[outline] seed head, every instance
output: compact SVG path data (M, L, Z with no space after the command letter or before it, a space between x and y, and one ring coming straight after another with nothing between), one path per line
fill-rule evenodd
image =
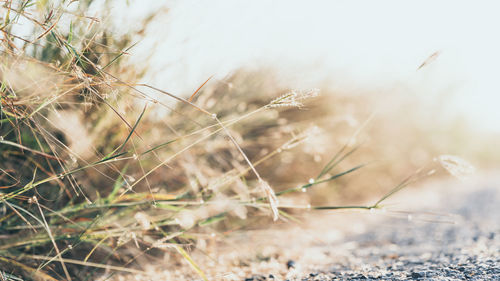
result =
M436 160L452 175L462 180L466 178L475 172L475 167L463 159L459 157L451 155L440 155Z
M288 93L281 96L271 101L267 106L268 108L281 107L295 107L302 108L303 106L302 101L309 98L315 97L319 95L319 89L312 89L303 91L297 90L293 90Z
M266 195L273 215L273 220L276 221L279 219L278 200L273 190L266 181L262 180L259 180L259 185Z

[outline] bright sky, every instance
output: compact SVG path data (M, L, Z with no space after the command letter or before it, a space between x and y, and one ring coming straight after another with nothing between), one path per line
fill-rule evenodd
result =
M274 66L284 81L290 81L290 87L313 87L326 79L336 87L351 89L368 89L386 88L393 84L405 84L416 94L432 100L432 96L452 90L450 102L457 113L464 113L481 128L500 132L500 86L499 79L500 53L499 18L500 2L496 1L323 1L241 1L237 0L217 1L163 1L131 1L131 7L118 0L116 8L123 17L114 18L121 31L134 29L138 18L168 5L169 11L156 18L147 30L145 38L133 52L133 61L141 65L149 55L150 70L144 81L178 94L188 95L212 74L221 79L232 71L241 67ZM418 66L437 50L441 52L435 61L418 71Z

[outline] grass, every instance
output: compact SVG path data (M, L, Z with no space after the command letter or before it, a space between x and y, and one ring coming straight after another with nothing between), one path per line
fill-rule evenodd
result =
M186 261L201 278L207 279L200 266L190 257L190 250L200 236L262 226L274 220L291 221L299 210L380 209L386 199L408 185L428 174L433 167L425 167L412 174L371 205L302 204L298 198L312 189L339 181L365 167L365 161L351 164L348 160L363 147L354 140L360 133L355 129L348 141L330 144L328 150L334 152L328 161L310 161L314 155L298 148L318 146L314 143L324 134L309 122L324 110L314 102L319 90L274 91L275 99L270 99L266 88L261 89L242 75L234 75L235 92L226 84L209 85L209 78L187 99L150 85L139 83L140 72L125 63L128 51L136 45L127 38L116 38L92 17L84 16L91 1L62 1L52 5L45 1L8 1L2 3L1 81L0 144L0 267L3 280L92 280L104 274L106 280L118 272L142 273L135 260L175 253ZM27 34L18 30L21 24L32 28ZM174 108L168 105L165 98L178 101ZM316 112L307 112L307 106L313 106ZM450 167L457 166L445 158ZM305 166L304 159L314 164Z

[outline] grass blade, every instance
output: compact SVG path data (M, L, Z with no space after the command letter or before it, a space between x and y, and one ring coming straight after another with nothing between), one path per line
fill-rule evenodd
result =
M208 281L208 279L204 273L200 268L189 255L182 247L178 245L174 245L173 247L180 253L189 264L204 281Z

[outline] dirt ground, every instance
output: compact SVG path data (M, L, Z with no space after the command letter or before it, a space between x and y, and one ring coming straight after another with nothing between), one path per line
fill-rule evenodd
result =
M263 230L235 233L223 239L217 234L199 243L200 250L194 251L192 256L210 280L417 280L500 280L500 183L500 176L492 173L478 175L463 182L455 179L443 180L402 191L388 201L384 210L360 212L331 211L325 212L309 212L302 217L302 223L280 223ZM143 268L149 275L115 275L112 280L202 280L187 263L166 259L159 264L142 264Z

